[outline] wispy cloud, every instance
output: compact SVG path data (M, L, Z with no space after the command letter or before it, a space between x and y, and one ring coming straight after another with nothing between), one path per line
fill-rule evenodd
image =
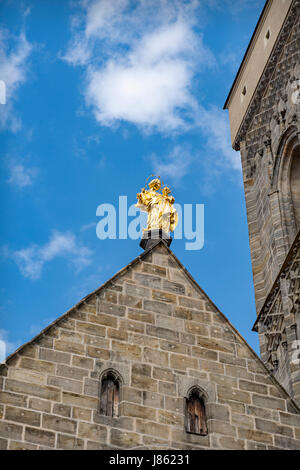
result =
M200 8L200 2L191 0L187 2L156 0L155 5L141 0L134 5L128 0L117 0L113 2L106 0L99 0L87 3L83 25L77 20L73 40L64 59L73 65L85 65L86 83L83 93L87 103L91 108L97 121L103 126L111 126L123 121L132 123L148 131L154 129L161 131L169 131L187 128L192 120L197 104L192 92L192 81L195 74L202 67L208 67L214 64L213 54L204 44L202 36L193 31L195 11ZM99 44L101 44L101 58L99 54Z
M203 108L199 110L197 121L198 125L207 139L207 146L213 156L213 166L217 165L220 169L225 167L239 171L241 170L240 154L232 149L230 137L230 128L228 115L221 109L215 106L212 106L207 109Z
M6 181L13 186L19 188L23 188L29 186L31 186L38 173L37 168L27 168L22 164L14 161L9 162L9 179Z
M88 248L80 243L71 232L65 232L53 231L48 242L41 246L34 244L26 248L20 250L12 251L7 247L2 250L2 254L8 258L12 259L17 265L22 275L26 278L34 280L39 279L41 276L44 265L56 258L62 257L66 259L75 267L75 271L77 272L89 265L92 261L92 251Z
M239 155L231 149L228 117L224 111L214 106L204 106L199 100L197 89L197 78L209 67L218 70L216 58L205 45L201 28L201 12L209 6L214 5L199 0L175 1L167 0L156 0L149 2L142 0L133 3L129 0L96 0L85 2L82 14L73 19L73 38L63 59L73 66L81 65L84 75L82 92L86 102L101 126L115 126L123 122L128 122L138 126L143 132L182 132L197 128L206 141L206 147L218 172L226 170L240 170ZM176 185L189 170L191 157L186 148L175 145L174 149L167 157L159 158L153 154L151 158L155 172L167 176ZM220 1L215 1L214 6L224 8ZM246 2L240 2L239 8L246 8ZM180 151L184 158L179 158Z
M80 231L80 232L84 232L91 229L96 227L97 223L95 222L90 222L92 223L85 224L81 226Z
M150 156L150 160L152 163L154 174L161 176L162 180L170 180L176 187L180 183L182 179L188 172L193 159L191 154L187 148L179 145L174 147L172 151L165 157L163 157L153 154Z
M21 342L12 342L8 340L9 333L8 331L4 329L0 329L0 363L4 361L8 355L9 355L16 350Z
M252 8L263 7L265 0L234 0L236 1L228 0L208 0L208 6L214 9L224 10L225 9L229 11L234 15L238 14L247 9Z
M6 104L0 106L0 129L8 129L15 132L20 128L21 122L14 109L14 104L17 97L17 91L21 84L25 82L27 74L28 64L28 59L32 50L32 45L27 41L24 31L17 37L12 37L7 31L0 27L0 79L5 82L6 90Z

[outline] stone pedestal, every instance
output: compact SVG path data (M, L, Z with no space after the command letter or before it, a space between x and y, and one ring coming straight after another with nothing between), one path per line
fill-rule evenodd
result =
M140 242L140 246L145 250L149 249L150 248L158 242L156 241L162 239L168 245L166 246L170 246L172 239L169 234L167 234L164 230L160 229L151 229L153 230L148 230L143 232L143 234L142 238Z

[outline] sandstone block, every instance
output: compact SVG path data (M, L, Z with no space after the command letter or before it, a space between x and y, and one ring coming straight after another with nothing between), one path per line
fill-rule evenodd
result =
M131 360L139 360L141 356L141 349L139 346L132 344L123 343L113 340L112 341L112 350L121 353L123 357L124 357Z
M83 356L74 356L76 355L72 356L72 365L78 367L85 369L93 369L94 365L94 360Z
M159 327L172 330L175 331L184 331L184 322L182 319L178 318L171 317L163 315L157 315L156 318L156 326Z
M135 274L134 272L134 277L137 282L142 285L151 288L158 288L158 290L161 286L161 278L158 276L156 276L148 274L144 274L136 272Z
M88 375L89 371L83 368L74 367L66 366L68 365L59 364L57 367L56 375L61 377L73 379L77 380L81 380L86 376Z
M177 331L173 331L170 329L158 327L157 326L147 325L146 328L146 334L150 336L154 336L172 341L179 341L179 335Z
M170 363L172 368L179 369L194 368L195 370L198 366L198 360L192 357L172 353L171 355L170 353Z
M176 304L176 295L166 292L158 290L153 289L152 292L152 299L164 302ZM161 313L163 313L162 311Z
M40 348L39 359L51 362L60 363L70 364L71 359L71 355L68 353L57 351L52 350L48 349Z
M137 419L136 424L136 430L138 433L151 435L159 438L163 438L168 439L169 435L169 427L163 424L161 424L149 421L141 420Z
M84 421L91 421L91 410L74 406L72 409L72 418Z
M103 326L86 322L76 321L76 329L85 333L92 335L104 337L106 336L106 328ZM81 348L78 348L78 351L74 350L70 350L75 354L82 354L84 351L84 346L81 346Z
M5 404L9 404L24 407L28 406L27 405L27 396L8 392L1 392L0 390L0 403Z
M175 293L177 294L184 295L185 293L185 288L184 284L177 282L165 280L163 280L163 289L169 292Z
M115 317L110 315L107 315L103 313L100 313L96 315L89 314L87 319L89 323L94 323L99 324L104 326L108 326L113 328L117 328L118 324L118 318Z
M174 426L179 426L177 427L183 428L184 426L184 418L183 414L179 414L172 412L171 412L164 410L158 410L158 421L161 423Z
M128 416L141 418L148 419L153 419L153 408L151 408L131 403L125 403L127 402L121 404L122 411L122 416Z
M142 265L142 271L145 273L161 276L159 277L166 277L166 268L156 265L148 263L143 262Z
M128 318L132 320L135 320L141 322L153 324L154 322L154 317L153 313L148 312L141 310L137 310L130 308L128 310Z
M34 411L30 411L22 408L19 408L8 406L7 405L5 415L5 419L9 421L13 421L21 423L29 424L33 426L39 427L40 426L41 418L41 414Z
M48 376L48 385L51 385L60 388L61 390L73 392L77 393L81 393L82 391L82 382L61 377L53 376Z
M141 438L139 434L127 431L123 431L116 429L112 429L111 431L111 435L110 440L111 444L119 448L129 449L138 446L140 443Z
M253 394L253 404L264 408L276 409L281 411L285 411L285 400L271 397Z
M82 440L82 439L59 433L58 435L57 442L57 447L58 449L71 450L83 450L84 448L84 440Z
M144 361L151 364L155 364L159 366L164 367L168 366L168 353L159 351L145 347L144 350Z
M93 424L84 422L80 422L79 425L78 436L79 434L82 438L86 438L90 440L106 443L107 435L107 431L106 427L97 424Z
M39 411L41 411L50 412L51 408L51 402L47 400L44 400L36 398L30 398L29 401L29 408Z
M66 417L70 417L71 415L71 407L60 403L57 403L53 405L53 411L52 409L53 414L62 416Z
M162 314L167 315L171 315L173 310L173 306L169 303L163 302L156 300L152 300L144 299L144 309L147 310L154 312L159 312Z
M31 369L38 372L44 372L54 374L55 370L56 365L51 362L36 360L26 357L21 357L20 363L20 367L24 369Z
M97 409L99 400L93 397L88 397L69 392L62 392L63 403L80 407L95 409Z
M139 297L132 296L127 294L121 294L120 292L119 297L119 301L120 305L124 305L129 307L138 308L136 309L142 308L142 299Z
M46 431L45 430L28 427L26 427L25 430L25 441L37 444L44 445L48 447L54 447L55 445L55 434L54 432Z
M159 408L163 408L164 406L164 398L162 395L146 390L142 392L143 400L143 405L148 407Z
M103 349L95 347L89 346L87 346L87 355L94 358L99 359L108 360L110 357L110 351L108 350Z
M42 423L42 427L45 429L56 430L54 431L65 432L71 434L72 434L76 433L77 425L76 421L58 416L43 414Z
M11 380L7 379L6 384L6 389L13 392L20 393L24 393L46 399L56 401L60 401L61 394L60 390L54 387L38 385L36 384L27 383L15 380Z

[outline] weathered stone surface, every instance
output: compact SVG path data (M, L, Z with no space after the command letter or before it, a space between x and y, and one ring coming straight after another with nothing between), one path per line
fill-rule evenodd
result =
M76 310L71 322L65 319L52 329L53 349L39 346L19 353L2 371L0 386L0 444L3 448L70 449L131 449L147 447L155 449L208 449L295 448L300 440L300 416L291 405L288 396L270 379L268 374L252 353L215 309L201 291L197 292L177 266L168 261L171 256L162 245L156 268L143 270L143 260L135 273L123 275L114 291L110 285L107 293L99 293L99 298ZM194 385L203 392L206 408L208 435L204 436L186 432L186 398ZM108 369L121 377L118 417L104 416L100 411L101 378ZM168 286L171 291L163 291L152 285Z
M58 416L43 414L42 423L43 428L67 433L72 434L76 432L77 425L76 421Z
M144 358L145 362L150 363L156 364L160 366L168 366L168 361L169 363L168 357L168 353L155 350L145 347L144 350Z
M58 435L57 446L58 449L71 450L83 450L84 448L84 440L82 439L59 433Z
M1 392L0 393L0 403L7 404L15 405L17 406L26 407L27 405L27 397L28 396L19 394L8 392L3 392L5 391Z
M141 440L140 434L131 432L118 430L119 429L112 429L111 432L111 444L117 447L118 448L125 449L129 449L138 446Z
M27 393L27 394L51 400L58 401L60 400L61 393L59 389L57 388L44 385L40 385L23 382L15 380L11 380L7 379L6 382L6 390L19 393Z
M29 427L25 427L25 441L33 443L38 444L44 445L48 447L54 447L55 445L55 433L53 432L43 430Z
M34 411L29 411L25 409L14 407L8 406L6 407L5 416L5 420L23 423L38 427L40 426L41 418L41 414Z
M15 439L20 440L22 435L23 428L22 426L3 421L0 421L0 437L2 437L8 439Z
M79 428L78 433L82 438L86 438L92 440L105 443L107 435L107 431L106 427L95 424L80 422L79 424Z

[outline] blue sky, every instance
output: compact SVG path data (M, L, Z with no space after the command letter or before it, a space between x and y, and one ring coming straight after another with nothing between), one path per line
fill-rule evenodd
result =
M27 1L6 0L0 6L0 77L6 84L6 105L0 104L1 155L0 162L2 224L0 233L1 279L0 339L6 343L7 355L37 334L44 327L113 275L141 252L138 240L99 240L96 235L96 208L104 202L118 206L119 195L127 195L129 205L135 203L136 195L151 173L159 174L171 187L177 203L205 204L205 244L200 251L185 250L185 240L174 240L171 249L200 285L258 353L258 341L251 329L255 319L255 309L245 205L239 155L231 149L227 112L222 108L263 6L264 0L165 0Z

